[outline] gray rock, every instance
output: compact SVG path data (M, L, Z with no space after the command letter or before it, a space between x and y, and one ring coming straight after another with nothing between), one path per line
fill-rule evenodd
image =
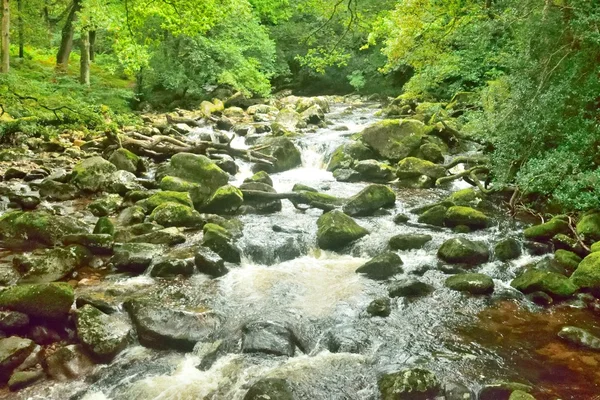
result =
M590 332L584 329L576 327L570 326L564 326L558 334L559 338L567 342L583 348L596 351L600 351L600 338L594 335Z
M266 378L260 380L253 384L246 394L243 400L294 400L292 393L286 380L278 378Z
M372 301L367 308L368 313L374 316L386 317L390 315L391 311L391 300L387 297L382 297L384 298L379 298Z
M30 321L28 316L23 313L15 311L0 311L0 331L11 333L12 332L19 330L28 326Z
M445 286L453 290L458 291L467 292L476 295L491 294L494 290L494 282L489 276L477 273L467 273L465 274L457 274L446 279Z
M262 321L257 321L245 325L242 330L242 351L246 353L263 353L290 357L294 356L296 346L293 333L287 328L274 322Z
M4 339L0 339L0 381L5 382L8 380L13 371L23 363L34 350L36 346L34 342L28 339L13 336Z
M82 345L69 345L60 348L56 351L46 358L46 371L51 378L58 381L66 381L80 378L90 372L94 365L94 363L87 355L84 350Z
M441 391L441 384L437 377L430 371L422 368L414 368L384 375L379 379L378 384L382 400L397 400L401 399L414 400L427 400L435 398Z
M10 391L17 391L29 386L39 381L45 377L44 371L40 368L30 371L18 371L12 374L8 382L8 387Z
M195 264L198 271L205 274L209 275L213 277L219 277L224 275L228 273L228 270L223 259L214 251L206 247L199 247L195 255Z
M411 278L406 278L391 283L388 290L390 297L418 297L426 295L432 292L433 288L429 285L425 283L415 279Z
M356 272L362 274L371 279L380 280L384 280L404 271L401 267L403 263L400 257L396 254L392 252L386 252L372 259L357 269Z
M162 247L156 245L144 243L128 243L115 246L113 258L110 261L117 270L122 272L143 273L150 265L153 259L161 255L163 251Z
M194 264L192 260L187 259L178 259L165 258L156 260L151 266L150 273L151 277L172 277L180 275L183 276L189 276L193 275L194 269Z
M77 334L85 349L98 360L102 362L110 362L126 345L128 335L131 327L126 323L117 315L108 315L90 305L86 305L76 311L76 322Z
M420 249L433 239L431 235L417 234L400 234L395 236L390 239L389 244L390 248L397 250L405 250Z

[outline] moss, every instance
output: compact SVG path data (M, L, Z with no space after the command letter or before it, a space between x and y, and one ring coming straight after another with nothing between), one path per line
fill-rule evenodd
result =
M327 170L332 172L340 168L350 168L355 162L377 158L376 157L375 153L364 144L364 143L353 141L337 148L332 155L327 167Z
M113 152L108 160L119 170L127 171L132 173L136 173L141 170L140 166L141 160L137 155L130 151L124 148L120 148Z
M594 252L584 258L570 278L574 284L583 289L588 289L596 292L600 292L600 252Z
M441 383L431 371L419 368L415 368L384 375L378 380L378 385L382 400L415 399L427 399L436 397L441 392Z
M563 275L553 272L538 270L530 268L511 282L511 286L520 291L527 294L539 291L544 292L556 298L563 298L572 296L578 289L577 285Z
M151 212L157 207L162 204L167 203L178 203L189 207L193 207L192 200L189 193L169 191L161 191L156 193L148 198L135 203L140 206L146 210L146 212Z
M171 176L179 178L189 182L196 183L208 188L212 191L228 183L229 175L215 164L213 161L204 156L188 153L178 153L172 157L169 163L162 172L164 174L158 178L162 180L163 176Z
M239 263L241 260L240 253L236 246L232 244L233 235L228 230L221 226L211 223L205 225L203 230L204 234L202 244L217 253L223 260L234 263Z
M595 242L597 243L593 243L591 247L591 252L600 252L600 242Z
M271 178L267 172L263 171L258 171L260 172L257 172L251 177L245 180L245 183L250 182L251 182L263 183L273 187L273 182Z
M98 217L102 217L107 216L115 212L120 206L122 202L122 198L118 195L107 195L95 200L88 205L88 209L94 216Z
M579 235L587 242L591 243L596 241L600 241L600 211L593 211L583 215L579 222L577 223L576 230Z
M489 250L484 243L472 241L462 238L455 238L445 241L438 251L438 257L444 261L453 264L458 264L475 265L484 263L489 260Z
M568 271L571 272L576 270L579 264L583 260L578 255L572 252L565 250L560 249L555 252L555 260L563 267Z
M97 222L94 229L93 233L96 234L107 234L113 236L115 231L115 229L114 225L111 220L107 217L100 217Z
M422 158L426 160L434 163L439 164L444 162L444 156L443 152L438 145L431 143L426 143L421 146L419 150Z
M448 208L442 205L437 205L429 209L419 216L418 221L420 223L436 226L440 226L440 227L444 226L444 222L446 214Z
M161 179L159 186L162 191L186 192L189 192L199 186L198 184L189 182L185 180L176 177L170 176L166 176Z
M457 191L451 194L446 200L451 202L458 206L463 206L476 207L483 199L483 195L477 190L472 188L468 188Z
M401 160L409 156L419 149L425 136L425 126L421 121L406 119L404 120L385 120L377 122L364 130L362 133L362 140L377 153L377 155L385 159L396 162Z
M86 305L76 311L76 324L78 337L88 352L89 352L98 360L102 362L108 362L113 359L116 354L126 347L126 343L127 335L130 329L126 323L113 316L107 315L91 305Z
M501 261L506 261L518 258L522 253L521 244L515 239L511 238L507 238L497 243L494 248L494 253L496 258Z
M491 277L484 274L476 273L465 273L452 276L446 279L445 286L453 290L458 291L467 292L478 295L481 294L491 294L494 290L494 283Z
M551 239L556 235L561 233L564 234L568 234L570 231L568 222L561 218L555 217L548 222L525 229L523 233L526 239L537 241L547 241Z
M240 207L243 204L244 200L242 192L237 188L231 185L227 185L217 189L208 201L206 205L201 208L204 212L220 214L234 214Z
M398 178L403 179L415 178L423 175L433 179L437 179L446 175L446 170L443 166L432 163L432 162L414 157L407 157L398 162L396 175L397 174Z
M447 209L444 219L444 224L449 227L454 227L462 225L469 227L471 229L482 229L487 227L490 225L491 221L485 214L470 207L458 206L454 206Z
M162 226L169 227L198 227L203 223L203 219L197 211L190 207L179 203L167 202L156 207L152 212L150 216L151 220Z
M382 207L390 207L394 206L396 199L396 195L388 186L382 185L369 185L358 193L350 198L343 207L343 211L347 214L353 216L358 216L371 215Z
M536 400L536 398L530 394L524 391L518 390L512 392L508 400Z
M72 182L80 189L91 192L95 192L103 190L107 184L111 174L117 171L117 168L111 163L105 160L101 157L98 156L89 158L76 165L73 169L73 175Z
M53 319L59 319L66 318L74 300L74 292L72 287L66 283L46 283L42 284L31 284L14 286L0 292L0 307L4 307L8 309L21 312L33 317Z
M317 240L320 248L328 250L337 250L358 239L368 234L370 232L359 225L350 217L339 211L332 211L322 215L317 222L318 229L317 234Z

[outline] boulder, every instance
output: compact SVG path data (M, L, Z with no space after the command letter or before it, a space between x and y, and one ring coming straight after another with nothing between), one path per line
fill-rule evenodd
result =
M548 294L554 298L560 299L572 296L578 289L578 286L566 277L558 273L529 268L511 282L511 286L520 291L526 294L537 292L543 292Z
M584 329L572 326L564 326L560 331L557 336L566 342L582 348L591 350L596 351L600 351L600 338L596 336L590 332Z
M183 276L188 277L194 274L194 264L192 259L176 259L167 257L165 258L159 258L154 260L150 267L150 276L155 277L168 277Z
M237 188L231 185L227 185L217 189L207 202L202 208L202 211L209 213L220 214L235 214L242 204L243 204L244 200L242 192Z
M138 190L143 190L144 188L141 183L139 183L136 177L133 173L123 170L119 170L110 175L107 182L107 189L110 193L114 193L118 194L122 196L126 195L128 192Z
M355 162L366 160L373 160L375 157L375 153L363 143L352 141L354 142L347 143L337 148L332 155L327 167L328 171L332 172L339 168L348 168L353 167Z
M117 219L118 224L122 226L135 225L143 222L145 218L145 210L140 206L135 206L129 207L122 210Z
M377 280L384 280L404 271L401 267L403 263L400 257L396 253L390 252L386 252L375 257L360 267L356 271L357 273L364 274L367 278Z
M280 356L284 356L293 357L295 352L296 345L293 333L288 328L274 322L266 321L257 321L245 325L242 329L242 351L245 353L262 353Z
M367 308L368 313L373 316L386 317L390 315L391 311L391 300L387 297L381 297L383 298L378 298L372 301Z
M74 292L72 287L66 283L43 283L39 284L26 284L9 287L0 292L0 307L10 310L21 312L31 317L44 318L52 320L62 319L66 318L74 301Z
M444 156L443 152L438 145L431 143L425 143L419 148L422 158L435 164L439 164L444 162Z
M17 250L30 249L40 247L50 247L60 244L63 236L70 234L86 233L86 229L82 221L69 217L57 216L41 211L21 212L23 211L15 211L4 214L0 218L0 246L12 250Z
M414 400L426 400L434 398L440 394L442 388L439 380L431 371L420 368L414 368L383 375L378 381L378 385L382 400L397 400L401 399Z
M151 221L153 221L158 224L167 227L202 227L204 220L200 213L191 207L179 203L167 202L155 207L150 216Z
M107 195L93 201L88 205L88 209L94 216L99 217L107 216L116 212L116 210L120 207L122 202L122 198L118 195Z
M124 349L127 343L127 339L130 329L129 325L122 320L117 314L113 315L108 315L90 305L86 305L76 311L76 326L78 338L84 347L93 357L102 362L110 362L120 351Z
M319 105L315 104L307 109L301 113L301 118L305 123L310 124L317 125L325 121L325 113Z
M458 206L470 207L477 208L484 200L483 196L480 191L473 188L467 188L455 192L446 198L446 201Z
M9 333L20 330L28 326L30 321L29 317L25 314L20 312L14 311L0 311L0 331Z
M68 245L67 247L50 249L43 250L32 254L15 256L13 259L13 267L21 276L18 283L47 283L59 280L70 274L78 268L86 264L91 257L90 252L84 247L77 245Z
M322 215L317 222L318 231L317 232L317 241L320 248L327 250L338 250L352 242L361 238L370 232L359 225L350 217L339 211L332 211Z
M600 293L600 252L594 252L584 258L570 278L570 281L578 287L584 289L589 290L595 293Z
M164 191L160 191L145 199L138 201L136 204L141 207L149 213L150 213L157 207L163 204L168 203L177 203L191 208L195 207L189 193L180 192Z
M396 170L396 174L399 179L406 179L417 178L421 176L425 176L430 178L434 181L446 175L447 171L443 166L432 163L432 162L414 157L406 157L399 162Z
M579 221L576 226L576 230L577 234L581 236L586 243L592 243L600 240L600 211L596 210L584 214Z
M269 399L276 400L294 400L294 397L291 392L288 384L285 379L277 378L263 378L253 384L245 395L243 400L265 400Z
M213 191L227 183L229 179L229 175L221 169L212 161L205 156L188 153L178 153L173 156L168 164L161 172L160 180L165 176L171 176L182 179L186 181L199 184Z
M108 235L112 237L114 235L115 229L113 222L107 217L100 217L97 221L93 231L93 235ZM141 214L143 215L143 210ZM142 218L143 221L143 216Z
M368 159L356 162L353 169L357 174L357 180L369 182L382 183L390 182L395 179L395 173L394 169L385 163L381 163L375 160Z
M185 243L187 237L181 232L179 228L173 227L168 228L153 230L150 232L136 236L130 239L129 242L134 243L142 243L160 245L172 246L180 244Z
M86 159L75 166L73 170L73 177L71 182L76 185L79 189L90 192L96 192L106 190L110 177L118 169L113 164L99 156Z
M251 177L244 180L244 183L260 183L265 184L269 186L273 186L273 182L271 178L267 172L263 171L260 171L256 173Z
M45 377L45 372L40 368L28 371L17 371L12 374L9 380L7 385L10 391L17 391L29 386L37 382Z
M39 186L39 193L41 198L53 201L66 201L74 199L78 197L80 193L80 190L74 184L57 182L57 181L48 178L43 180Z
M473 230L486 228L490 225L491 221L486 215L481 212L469 207L459 206L454 206L447 209L444 219L444 224L449 227L453 228L461 225L466 226Z
M198 271L213 277L220 277L228 273L228 269L227 268L224 261L217 253L210 249L205 247L199 247L195 255L195 264Z
M502 240L495 245L494 250L495 257L499 260L504 262L515 259L520 257L522 253L521 246L518 240L512 238L508 238Z
M185 192L189 192L199 187L200 185L196 183L189 182L183 179L171 176L164 176L161 180L159 185L160 189L164 191Z
M31 340L14 336L6 338L0 339L0 382L5 383L9 378L14 370L22 364L30 355L34 351L36 344Z
M45 359L46 371L51 378L57 381L66 381L80 378L87 374L94 367L94 363L84 350L83 346L78 344L65 346L60 348Z
M434 238L430 235L424 234L400 234L393 237L389 240L389 245L391 249L396 250L406 250L419 249L424 247L426 243L430 242Z
M434 290L433 287L426 283L413 278L405 278L391 283L388 289L388 293L390 297L417 297L424 296L430 293Z
M240 250L233 243L233 235L226 229L213 223L209 223L204 226L204 234L202 244L215 252L224 260L228 262L237 263L241 262Z
M545 223L538 225L530 227L524 230L524 237L529 240L537 241L542 242L552 239L555 235L560 234L566 234L570 233L569 223L564 219L560 217L556 217Z
M435 205L424 212L419 216L418 221L420 223L436 226L442 227L445 225L445 221L446 213L448 208L442 205Z
M163 253L162 247L153 244L141 243L128 243L115 246L114 254L110 261L116 270L123 272L129 272L139 274L144 272L150 265L153 259Z
M567 271L570 273L576 270L583 259L576 254L570 251L560 249L555 252L555 261Z
M290 139L283 137L277 137L275 138L266 138L263 140L259 141L258 145L263 146L267 146L261 151L268 155L277 158L272 168L272 172L283 172L297 167L302 164L301 153Z
M491 277L484 274L476 273L464 273L452 276L446 279L445 286L453 290L458 291L466 292L477 295L491 294L494 290L494 283Z
M279 199L269 199L250 195L244 197L244 210L246 213L251 212L262 214L266 214L281 211L282 207L282 201ZM245 191L253 191L269 193L276 193L272 186L266 183L260 182L251 182L244 182L240 187L240 190Z
M118 148L120 149L115 150L109 158L109 162L115 165L117 169L129 172L135 174L139 172L143 172L144 168L142 160L135 154L128 150L123 148Z
M405 119L403 120L388 120L380 121L365 129L362 133L362 140L370 147L382 158L397 162L409 156L419 149L426 132L426 127L422 122L415 120Z
M364 216L371 215L382 207L390 207L394 206L396 199L395 193L387 186L374 184L368 186L355 195L350 198L343 207L343 212L351 216Z
M445 241L438 251L438 257L445 262L452 264L457 264L476 265L484 263L489 260L489 250L485 244L481 242L472 241L464 238L456 238Z
M139 341L143 346L160 349L171 349L190 352L198 342L207 340L212 337L220 325L220 320L214 312L194 312L169 308L164 305L147 304L136 300L127 300L124 305L136 329Z

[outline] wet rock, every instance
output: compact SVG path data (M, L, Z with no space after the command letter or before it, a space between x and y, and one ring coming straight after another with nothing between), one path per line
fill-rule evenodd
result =
M254 383L245 395L243 400L265 400L269 399L276 400L294 400L292 393L286 380L278 378L265 378Z
M397 224L403 224L407 222L409 222L410 218L404 214L396 214L398 215L394 216L394 222Z
M116 242L128 242L132 241L136 237L160 230L164 229L164 227L160 225L153 223L147 222L133 225L120 229L116 230L114 237Z
M318 230L317 235L317 239L319 247L326 250L338 250L352 242L361 238L369 233L366 229L357 224L352 218L339 211L332 211L322 215L317 222Z
M225 265L224 260L215 252L208 248L204 247L200 247L196 252L194 260L197 270L202 273L209 275L213 277L219 277L224 275L229 272Z
M229 179L229 175L221 169L212 161L205 156L186 153L178 153L172 157L165 169L161 173L159 177L161 179L165 176L171 176L179 178L189 182L200 184L213 191L222 186L227 184Z
M384 280L404 271L401 267L403 263L400 257L396 254L392 252L386 252L372 259L357 269L356 272L365 275L368 279Z
M107 190L111 193L115 193L124 196L129 192L142 190L144 189L143 182L145 185L146 181L139 181L133 173L126 171L120 170L115 172L109 177L107 185Z
M474 393L465 386L459 383L452 382L446 384L444 390L444 400L476 400Z
M93 201L88 205L88 209L94 216L98 217L107 216L115 212L120 206L122 202L122 198L117 195L108 195Z
M7 384L10 391L17 391L32 385L41 380L45 377L44 371L40 368L30 371L18 371L12 374Z
M93 231L94 236L95 235L108 235L113 236L115 232L115 228L111 220L107 217L100 217L97 221Z
M14 370L24 362L34 350L36 346L34 342L28 339L21 338L16 336L0 339L0 382L6 382Z
M108 234L79 234L75 235L68 235L63 237L63 244L67 246L76 245L84 247L92 253L98 255L107 255L112 254L114 243L113 237Z
M143 172L144 168L142 160L135 154L128 150L123 148L118 148L120 149L115 150L109 158L108 161L115 165L118 170L123 170L134 174Z
M253 212L261 214L271 213L281 211L282 207L282 202L278 199L266 199L259 196L253 196L248 194L244 196L244 207L247 212ZM247 191L253 191L271 193L277 193L271 186L265 183L259 182L247 182L240 185L240 190Z
M447 171L443 166L432 163L432 162L414 157L406 157L399 162L397 166L396 174L399 179L406 179L417 178L421 176L425 176L435 181L436 180L446 175Z
M237 188L231 185L227 185L217 189L208 201L206 205L201 208L203 212L219 214L235 214L236 212L244 202L243 193Z
M513 391L520 390L524 392L528 392L533 389L528 385L523 384L515 382L499 382L497 383L489 384L484 386L479 393L479 400L508 400L511 395Z
M600 338L599 338L588 331L584 329L572 326L566 326L562 328L558 334L558 337L571 344L587 349L596 351L600 351Z
M508 238L502 240L495 245L494 250L494 254L497 259L501 261L507 261L515 259L520 257L522 253L521 248L519 241L513 238Z
M134 300L127 300L124 305L136 329L139 341L143 346L160 349L172 349L182 351L191 351L197 342L209 340L220 326L220 320L216 314L209 312L202 313L173 309L160 305L153 305Z
M452 264L457 264L476 265L484 263L489 260L489 250L485 244L481 242L472 241L464 238L456 238L445 241L438 251L438 257L445 262Z
M75 185L67 183L62 183L49 179L45 179L39 186L39 193L42 198L54 201L66 201L74 199L79 196L79 189Z
M382 297L384 298L379 298L372 301L367 308L367 311L370 315L375 316L386 317L390 315L391 311L391 303L389 297Z
M133 225L138 224L143 222L145 218L145 212L143 208L139 206L133 206L122 210L117 219L118 224L124 226Z
M21 274L19 281L21 283L44 283L53 282L61 279L73 272L77 268L82 266L88 261L91 256L90 252L86 248L76 245L71 245L67 247L42 250L32 254L15 256L13 260L13 268Z
M30 317L35 317L51 319L62 319L67 316L74 300L74 295L73 288L66 283L44 283L40 284L28 284L13 286L6 289L0 292L0 307L26 314Z
M110 261L118 271L127 272L138 274L143 273L150 265L153 259L164 253L162 247L156 245L144 243L128 243L115 246L114 250L114 254Z
M600 293L600 253L596 252L589 255L581 261L577 268L570 278L571 282L580 288L591 291L597 294Z
M228 156L221 156L223 157L218 160L215 161L216 165L224 171L232 175L236 175L239 171L239 168L234 159Z
M582 260L578 255L572 252L565 250L560 249L555 252L555 259L557 263L568 271L571 272L575 271Z
M215 252L224 260L228 262L237 263L241 262L240 250L233 243L233 235L227 229L213 223L209 223L204 226L203 230L204 234L202 242L203 246L207 247Z
M432 143L424 143L419 149L423 159L434 163L439 164L444 162L444 156L442 151L439 146Z
M192 260L186 259L178 259L162 258L155 261L151 266L150 272L150 276L155 277L172 277L180 275L188 277L194 274L194 264Z
M171 176L164 176L161 180L159 185L160 189L164 191L185 192L189 192L199 187L199 184L195 183L189 182L183 179Z
M101 311L90 305L86 305L76 311L76 325L78 337L84 347L93 357L102 362L110 362L120 351L124 349L127 343L127 339L130 329L129 325L122 320L119 316L105 314Z
M327 167L327 171L333 172L341 168L349 168L353 167L355 163L365 160L372 160L376 157L374 152L362 142L349 142L337 148L332 155Z
M14 194L9 196L9 201L14 203L21 207L24 210L32 210L36 208L41 202L40 197L33 195L20 195Z
M283 172L297 167L302 164L301 153L290 139L283 137L278 137L276 138L266 138L257 143L262 146L268 146L262 151L266 154L276 158L272 172Z
M115 166L101 157L98 156L89 158L76 165L73 170L74 174L73 173L72 183L76 185L79 189L90 192L96 192L105 190L111 174L117 170Z
M523 233L525 238L533 241L544 242L552 239L555 235L560 234L568 234L570 230L568 221L561 217L555 217L548 222L525 229Z
M184 243L186 239L185 235L181 233L179 229L174 227L169 228L157 230L141 235L135 237L130 240L131 243L146 243L151 244L172 246Z
M27 174L26 172L10 167L12 168L8 168L4 174L4 181L9 181L15 179L23 179Z
M277 108L273 106L265 104L256 104L258 105L253 105L249 107L248 106L247 112L249 115L262 114L273 114L278 112Z
M351 216L360 216L371 215L382 207L392 207L395 203L396 199L396 195L388 186L382 185L369 185L358 193L350 198L343 207L343 212Z
M441 383L431 371L420 368L413 368L384 375L378 380L378 385L382 400L397 400L401 399L414 400L427 400L433 398L439 394L441 390Z
M267 172L263 171L260 171L256 173L251 177L244 180L244 183L258 183L267 184L265 185L273 186L273 182L271 178Z
M446 279L445 286L453 290L458 291L466 292L477 295L491 294L494 290L494 283L491 277L484 274L476 273L468 273L464 274L457 274Z
M457 206L453 206L448 209L444 218L445 225L449 227L466 226L473 230L478 229L484 229L490 225L491 221L486 215L481 212L469 207Z
M348 325L341 325L333 328L328 331L325 338L325 342L328 350L332 353L349 353L360 354L367 348L370 343L368 334L359 330L352 326Z
M365 144L372 148L380 157L396 162L407 157L419 149L425 134L426 127L422 122L415 120L404 119L406 120L386 120L377 122L364 130L362 134L362 138Z
M536 400L536 398L530 394L526 392L519 390L515 390L517 391L512 392L508 400Z
M199 212L188 206L179 203L167 202L155 207L150 216L150 219L160 225L167 227L199 227L203 225L204 221Z
M48 247L60 244L62 236L70 234L85 233L86 229L82 222L70 217L57 216L41 211L21 212L23 211L15 211L4 214L0 218L0 246L11 250L26 249L30 249L38 247Z
M447 207L441 205L437 205L422 213L419 217L418 220L419 223L442 227L446 224L444 224L447 210Z
M306 127L306 123L303 119L302 115L292 110L284 109L279 112L274 122L271 126L273 131L273 135L278 136L287 136L295 133L300 129Z
M317 125L325 120L325 114L323 110L322 110L320 106L315 104L307 109L301 113L302 120L309 124Z
M147 212L151 212L157 207L163 204L168 203L175 203L190 207L191 208L195 207L189 193L181 192L164 191L160 191L149 197L145 199L139 201L135 204L141 207Z
M245 325L242 329L242 351L245 353L263 353L280 356L286 356L290 357L294 356L296 346L293 333L287 328L274 322L264 321L257 321Z
M90 372L94 365L94 363L87 355L84 350L82 345L69 345L60 348L46 359L46 371L51 378L58 381L66 381L80 378Z
M527 294L539 291L544 292L555 298L563 298L572 296L578 289L578 286L574 284L571 280L563 275L553 272L537 270L533 268L530 268L516 278L511 283L512 287L526 294Z
M388 289L389 297L421 297L433 292L433 287L432 287L424 282L411 278L405 278L391 283Z
M389 182L395 179L394 169L385 163L381 163L375 160L365 160L361 161L357 161L353 168L357 175L356 179L351 178L347 181L361 181L381 183Z
M424 247L426 243L430 242L433 239L431 235L415 234L401 234L395 236L390 239L389 244L390 248L396 250L406 250L419 249Z
M600 210L592 210L592 211L585 213L577 224L576 229L577 234L583 238L585 242L592 243L600 240Z
M547 306L551 305L555 302L554 301L552 297L546 293L541 291L537 291L528 295L529 300L538 305L543 306Z
M0 311L0 331L10 333L20 330L28 326L30 321L28 316L24 313L13 311Z
M528 251L528 253L535 256L539 256L547 254L552 252L553 248L551 244L545 243L541 243L535 242L527 241L523 243L523 247Z

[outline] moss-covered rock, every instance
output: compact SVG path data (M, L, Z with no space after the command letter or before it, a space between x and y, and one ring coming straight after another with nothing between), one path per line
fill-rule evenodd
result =
M112 163L98 156L89 158L76 165L73 170L73 174L72 183L76 185L79 189L90 192L96 192L105 190L112 174L118 170Z
M512 238L506 238L497 243L494 248L494 253L496 258L501 261L508 261L520 257L522 253L521 244L516 239Z
M595 293L600 293L600 252L594 252L584 258L570 278L571 282L580 288L593 291Z
M424 234L400 234L393 237L389 240L389 245L391 249L398 250L406 250L419 249L425 246L426 243L430 242L434 238L430 235Z
M24 313L31 317L44 318L53 320L66 318L74 301L74 292L72 287L66 283L43 283L41 284L29 284L13 286L6 289L0 292L0 307Z
M167 227L201 227L204 221L200 213L188 206L179 203L167 202L155 207L150 216L150 219L160 225Z
M254 195L244 195L244 213L251 213L266 214L281 211L282 207L282 201L279 199L270 199ZM275 189L266 183L249 181L244 183L240 186L240 190L248 192L248 191L270 193L276 193Z
M543 292L548 294L555 298L565 298L573 295L578 290L578 286L566 277L558 273L540 270L533 268L529 268L511 282L511 286L520 291L526 294L537 292Z
M135 154L128 150L123 148L119 148L111 154L108 161L112 163L119 170L123 170L134 174L143 172L144 166L142 160Z
M357 269L356 273L364 274L367 278L377 280L384 280L403 272L401 266L403 263L400 257L396 253L390 252L386 252L379 255L369 261Z
M73 235L68 235L63 237L63 244L66 246L76 245L84 247L91 253L99 255L108 255L112 253L114 243L113 236L108 234L77 234ZM87 255L82 254L80 257L86 257L81 261L87 261ZM79 250L78 249L79 253L84 253Z
M0 218L0 245L5 248L12 250L21 249L30 249L38 247L47 247L56 245L60 243L63 236L70 234L85 233L87 230L82 221L69 217L59 216L53 215L43 211L33 211L29 212L15 211L4 214Z
M163 248L157 245L144 243L125 243L127 244L115 245L114 254L110 261L114 268L120 272L143 273L150 265L153 259L157 257L163 253Z
M448 208L442 205L437 205L422 213L418 218L418 222L421 223L436 226L443 227L446 215Z
M148 233L140 235L134 237L129 240L132 243L145 243L163 245L172 246L180 244L185 243L186 237L179 228L175 227L170 227L168 228L154 230Z
M228 262L237 263L241 262L240 250L233 243L233 235L224 227L211 223L205 225L203 230L204 234L202 244L215 252L224 260Z
M86 305L76 311L76 322L77 334L79 339L88 352L101 362L110 362L120 351L124 349L127 343L127 337L131 327L117 315L108 315L90 305Z
M556 235L561 233L564 234L568 234L570 231L568 222L562 218L556 217L545 223L530 227L524 230L524 237L530 240L543 242L552 239Z
M161 179L159 186L162 191L185 192L189 192L199 187L199 184L187 181L183 179L171 176L166 176Z
M600 252L600 242L596 242L592 244L590 249L592 253L593 252Z
M379 183L384 183L389 182L395 179L395 170L387 164L379 162L375 160L364 160L355 163L352 171L355 171L347 181L361 181ZM334 176L337 180L342 181L339 177L338 178L334 172Z
M382 185L369 185L358 193L350 198L343 207L344 214L345 213L352 216L360 216L371 215L382 207L392 207L395 203L396 199L396 195L388 186Z
M164 191L160 191L146 199L139 201L135 204L143 208L146 212L150 213L157 207L163 204L168 203L176 203L184 205L193 208L194 205L191 198L189 193L183 192Z
M258 171L260 172L257 172L251 177L244 180L244 183L262 183L271 186L273 186L273 182L271 178L267 172L263 171Z
M484 274L476 273L464 273L452 276L446 279L445 286L453 290L458 291L467 292L476 295L491 294L494 290L494 283L491 277Z
M41 198L53 201L66 201L71 200L76 198L80 195L80 191L78 187L73 184L69 183L63 183L55 181L51 179L44 179L39 187L39 193Z
M93 231L93 234L104 234L112 236L114 235L115 229L113 222L107 217L100 217L97 221ZM142 219L143 221L143 216Z
M432 162L414 157L406 157L399 162L397 166L396 175L401 179L405 179L416 178L422 176L426 176L434 180L436 180L446 175L446 170L443 166L432 163Z
M484 263L489 260L489 250L485 244L481 242L472 241L464 238L456 238L445 241L438 251L438 257L442 260L451 264L457 264L476 265Z
M442 149L437 145L433 143L424 143L419 149L420 154L421 154L423 159L431 162L437 164L444 163L444 155Z
M317 125L325 121L325 113L319 105L315 104L307 109L301 113L302 120L309 124Z
M288 384L284 379L276 378L266 378L258 381L252 385L244 397L244 400L264 400L268 399L279 400L294 400L294 397L291 392Z
M244 200L242 192L237 188L231 185L227 185L217 189L202 209L205 212L219 214L235 214L242 204L243 204Z
M297 167L302 164L301 153L290 139L283 137L278 137L276 138L267 138L258 143L262 146L267 146L262 151L266 154L276 158L276 160L272 169L273 172L283 172Z
M318 229L317 234L317 241L320 248L328 250L338 250L352 242L361 238L369 233L366 229L357 224L352 218L339 211L332 211L322 215L317 222Z
M229 175L215 164L213 161L204 156L188 153L178 153L172 157L167 165L161 170L158 177L161 181L164 176L170 176L182 179L186 181L199 184L213 191L227 183L229 179Z
M109 215L115 213L122 203L122 198L118 195L106 195L93 201L88 205L88 209L94 216L99 217L104 217Z
M419 149L426 132L426 126L421 122L416 120L405 119L401 120L386 120L377 122L364 130L361 135L363 142L375 151L379 157L395 162L399 161L409 156Z
M351 168L357 161L370 160L375 158L375 153L368 147L364 143L353 141L337 148L332 155L328 165L327 170L332 172L340 168Z
M454 206L447 209L444 219L444 224L449 227L455 227L461 225L466 226L473 230L478 229L483 229L487 227L491 224L491 220L485 214L470 207L458 206Z
M426 400L436 397L441 391L441 384L437 377L431 371L420 368L413 368L384 375L378 381L378 385L382 400L398 400L402 399L419 400Z
M458 206L472 207L476 207L484 200L483 196L480 191L472 188L467 188L455 192L450 195L446 200Z
M390 315L391 311L391 300L387 297L381 297L383 298L378 298L372 301L367 308L367 312L371 315L375 316L386 317Z
M594 210L583 215L578 223L577 222L576 229L577 233L588 243L592 243L600 240L600 210Z
M567 271L572 272L576 270L583 259L576 254L572 252L565 250L560 249L555 252L555 261L561 266L567 270Z
M512 392L508 400L536 400L536 398L532 395L524 391L518 390Z
M118 224L122 226L126 226L138 224L143 222L145 218L145 210L143 207L135 205L124 209L120 213L117 219Z
M13 371L17 368L31 355L37 345L31 340L14 336L0 339L0 382L5 383L11 375Z

